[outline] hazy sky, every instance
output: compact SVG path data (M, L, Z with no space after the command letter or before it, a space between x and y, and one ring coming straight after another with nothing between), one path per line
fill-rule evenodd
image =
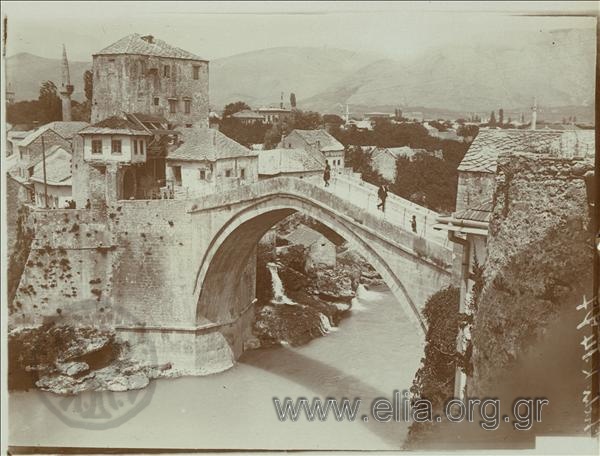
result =
M6 56L26 52L46 57L60 58L62 42L66 44L70 60L91 60L91 55L129 33L149 34L208 59L212 59L264 48L284 46L323 46L378 53L391 58L410 57L432 47L449 45L454 46L469 42L503 44L509 46L522 40L524 34L563 28L595 27L595 19L575 16L597 12L599 2L455 2L450 5L438 2L177 2L10 2L3 3L4 14L8 17ZM567 14L571 17L539 17L523 16L530 13Z

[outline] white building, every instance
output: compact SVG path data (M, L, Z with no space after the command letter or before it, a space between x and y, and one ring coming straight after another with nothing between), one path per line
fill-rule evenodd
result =
M69 151L60 146L52 146L46 153L44 174L44 158L40 159L33 167L33 173L30 177L30 182L33 183L34 199L36 206L42 208L65 208L72 197L71 167L72 155Z
M256 182L258 178L258 151L251 150L234 141L217 130L198 127L183 130L180 137L182 141L175 149L169 152L166 161L166 173L167 185L174 189L175 193L183 196L202 195L248 183Z

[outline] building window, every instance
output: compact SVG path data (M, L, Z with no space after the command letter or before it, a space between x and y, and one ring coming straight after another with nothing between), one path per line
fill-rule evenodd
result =
M139 140L139 153L143 155L145 151L144 152L145 146L145 141L143 140Z
M102 140L100 139L93 139L92 142L92 154L102 154Z
M138 153L138 144L137 140L134 139L133 142L133 151L134 155L137 155Z
M191 112L191 100L189 99L185 99L184 102L184 110L185 114L190 114Z
M164 67L164 73L163 71L164 77L169 78L170 76L170 66L166 65Z
M240 177L242 180L245 179L245 168L241 168L240 171Z
M232 170L231 169L227 169L225 172L225 177L229 178L229 176L230 178L232 174Z
M177 100L175 99L169 99L169 109L170 113L176 113L177 109Z
M206 170L204 169L200 169L199 172L199 176L201 180L206 180Z
M193 66L193 78L194 80L198 80L199 79L200 71L200 66L195 66L197 65Z
M122 149L121 147L122 143L121 140L112 140L111 145L111 150L112 154L120 154L122 153Z
M154 97L153 102L155 106L158 106L159 104L159 99L158 97Z

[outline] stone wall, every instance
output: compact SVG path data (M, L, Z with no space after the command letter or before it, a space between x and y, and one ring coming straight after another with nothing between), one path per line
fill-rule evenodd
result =
M584 173L594 167L591 160L553 158L544 155L515 154L499 157L497 185L494 195L494 209L489 231L487 259L485 263L484 287L473 325L473 376L468 382L468 395L504 397L511 400L531 394L550 399L550 415L554 414L556 430L568 425L562 417L572 417L578 407L580 394L585 386L581 373L581 335L576 329L578 317L575 307L582 302L584 296L592 297L592 239ZM577 414L578 426L582 427L583 418Z
M208 93L209 76L208 71L208 62L202 61L132 55L96 55L93 59L94 90L92 106L91 123L95 123L110 116L119 115L123 112L139 112L164 116L170 123L182 126L194 124L208 127L209 102ZM191 99L191 111L188 115L184 111L184 98ZM177 113L170 113L169 99L175 99L177 103ZM193 79L193 66L199 66L199 79ZM164 66L170 66L170 73L167 78L164 74ZM158 98L158 105L153 101Z

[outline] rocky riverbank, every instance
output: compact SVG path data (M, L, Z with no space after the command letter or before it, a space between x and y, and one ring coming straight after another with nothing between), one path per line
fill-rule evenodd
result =
M335 247L335 265L314 264L306 261L310 250L301 245L292 245L279 239L276 243L279 247L260 246L258 257L257 278L257 308L254 333L263 347L287 343L293 346L303 345L315 338L323 336L335 328L343 318L348 317L359 285L377 285L382 283L381 278L364 259L352 251L344 244ZM309 269L307 263L312 265Z
M72 395L87 391L123 391L140 389L146 387L151 379L169 375L170 365L156 366L144 366L128 357L128 345L117 340L114 330L105 330L89 327L77 327L47 324L38 327L22 329L9 333L8 339L9 347L8 351L9 355L8 384L9 390L26 390L35 388L63 395Z

